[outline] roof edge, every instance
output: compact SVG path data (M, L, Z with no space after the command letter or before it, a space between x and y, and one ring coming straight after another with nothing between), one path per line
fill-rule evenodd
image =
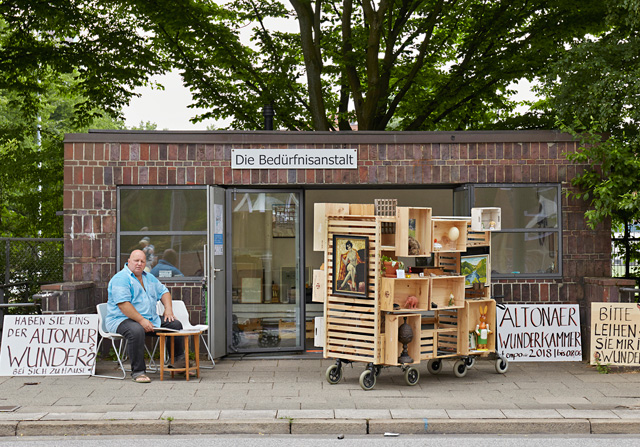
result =
M149 131L118 130L90 130L89 133L65 134L64 143L137 143L160 144L325 144L431 144L454 143L515 143L576 141L572 135L556 130L537 130L465 131L405 132L381 131L353 131L323 132L265 131Z

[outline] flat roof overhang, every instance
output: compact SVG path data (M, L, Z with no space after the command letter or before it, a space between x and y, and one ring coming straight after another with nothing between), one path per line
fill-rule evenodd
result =
M469 143L520 143L543 142L551 143L576 141L572 135L555 130L491 131L472 131L404 132L382 131L316 131L299 132L289 131L144 131L123 130L90 130L89 133L74 133L65 135L64 143L133 143L156 144L230 144L253 145L278 144L323 144L334 145L385 144L424 144Z

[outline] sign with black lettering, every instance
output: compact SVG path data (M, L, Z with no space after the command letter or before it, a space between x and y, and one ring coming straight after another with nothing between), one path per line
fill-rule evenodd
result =
M269 148L251 149L231 149L231 169L358 169L357 149L339 149L333 148L319 149L293 148L286 149L273 149Z
M628 366L640 366L640 307L634 303L592 303L591 314L591 339L590 364Z
M505 305L497 306L497 326L496 347L498 352L510 361L582 361L582 348L580 327L579 306L570 304L560 305Z
M2 344L0 348L0 376L65 375L90 375L94 373L98 338L98 316L94 314L76 314L72 315L8 315L4 317Z

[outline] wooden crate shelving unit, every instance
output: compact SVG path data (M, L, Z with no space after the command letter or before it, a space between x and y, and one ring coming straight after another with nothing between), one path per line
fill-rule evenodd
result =
M396 216L388 216L344 214L345 204L333 208L322 206L316 208L323 213L324 224L315 220L317 227L326 229L323 242L317 245L325 247L324 266L324 357L339 360L331 368L340 368L340 361L356 361L376 365L399 366L398 359L403 347L398 340L398 328L405 320L413 328L414 337L407 348L414 365L422 361L479 354L495 351L495 334L490 334L487 352L469 351L469 335L479 321L479 306L488 306L488 322L495 322L495 301L488 297L488 287L466 297L465 277L460 274L460 256L470 246L490 246L490 232L470 232L470 218L450 218L432 217L430 208L396 207ZM344 296L331 290L335 273L333 240L335 235L368 237L368 266L365 280L367 297ZM435 255L435 268L425 270L424 276L412 274L410 278L385 278L381 276L381 255L387 255L395 259L408 253L408 219L415 219L416 236L430 241L443 240L453 226L460 232L454 243L437 250L430 244L425 244ZM362 205L349 207L354 213L375 212L372 207ZM406 309L404 306L408 296L416 296L418 304L416 309ZM340 214L331 214L331 208Z
M395 252L396 256L408 257L429 256L433 249L433 242L431 236L431 228L432 208L397 207L396 212L396 233ZM417 253L409 254L409 242L410 232L413 238L419 243L419 248Z

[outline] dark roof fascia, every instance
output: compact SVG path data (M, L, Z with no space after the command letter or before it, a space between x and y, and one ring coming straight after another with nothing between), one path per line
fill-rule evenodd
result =
M130 143L163 144L229 144L252 145L277 144L327 144L331 145L358 144L415 144L460 143L516 143L539 142L557 142L576 141L570 134L554 130L495 131L413 132L371 131L317 132L269 131L152 131L90 130L89 133L66 134L64 143Z

